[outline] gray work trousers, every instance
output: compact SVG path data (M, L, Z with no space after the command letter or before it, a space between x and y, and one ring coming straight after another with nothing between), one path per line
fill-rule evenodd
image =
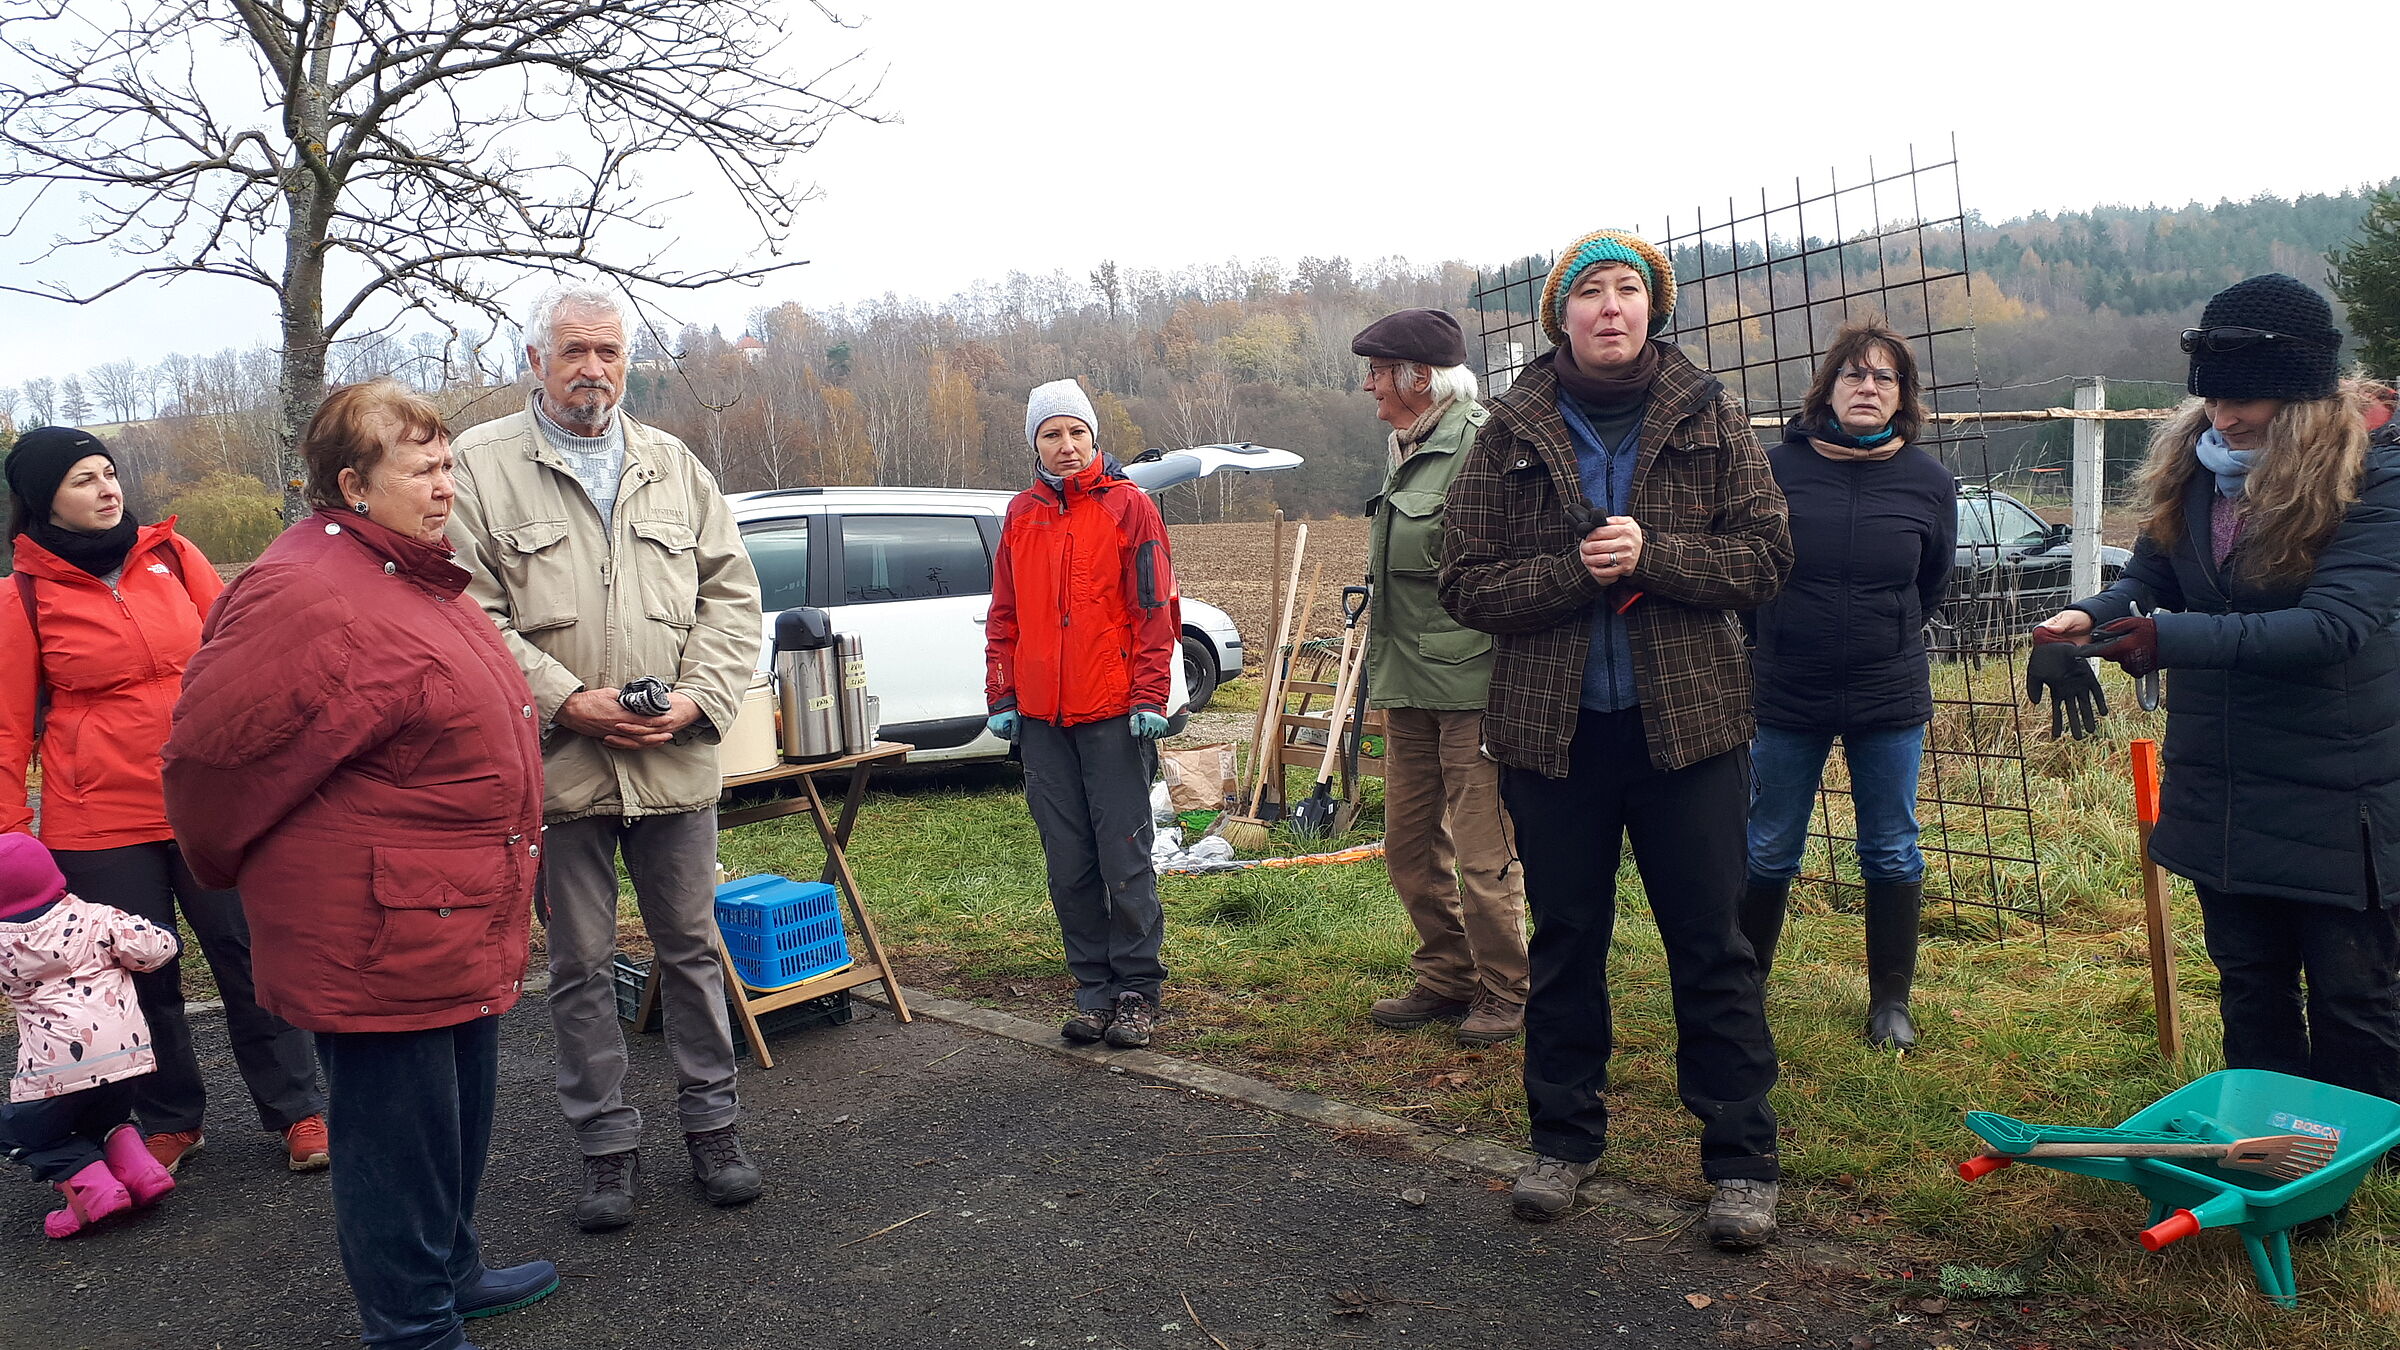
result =
M617 938L617 855L621 849L644 927L654 947L653 969L660 980L666 1042L679 1082L678 1109L684 1132L699 1132L730 1126L737 1118L736 1065L726 998L726 975L713 944L717 821L713 808L627 820L605 814L556 824L545 831L540 901L549 944L549 1003L557 1039L557 1096L584 1156L596 1156L636 1148L641 1137L642 1116L622 1095L628 1057L615 1001L611 964Z
M1123 717L1063 728L1027 716L1020 721L1020 747L1028 802L1045 856L1050 896L1059 919L1068 969L1077 981L1076 1007L1090 1011L1109 1007L1122 992L1136 993L1155 1005L1168 972L1159 959L1164 924L1150 853L1153 835L1148 793L1156 772L1156 743L1132 735Z

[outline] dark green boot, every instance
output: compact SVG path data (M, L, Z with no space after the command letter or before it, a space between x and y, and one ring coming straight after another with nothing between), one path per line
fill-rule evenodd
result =
M1763 983L1771 968L1785 920L1790 880L1772 882L1748 881L1741 900L1738 925L1754 950L1759 977Z
M1921 883L1866 883L1866 943L1870 998L1866 1040L1873 1049L1914 1049L1918 1038L1908 1011L1917 959L1923 887Z

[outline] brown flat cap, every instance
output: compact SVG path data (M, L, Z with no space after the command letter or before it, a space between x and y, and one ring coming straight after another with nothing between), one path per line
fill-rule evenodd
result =
M1435 367L1465 365L1468 356L1460 323L1450 313L1437 309L1407 309L1385 316L1359 332L1353 339L1352 350L1358 356L1415 362Z

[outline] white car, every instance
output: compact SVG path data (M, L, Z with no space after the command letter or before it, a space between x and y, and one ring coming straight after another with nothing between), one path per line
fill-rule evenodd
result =
M915 745L910 763L1003 759L1010 745L985 729L984 634L995 550L1012 492L908 487L776 488L727 496L762 585L761 671L772 669L775 617L788 607L813 606L828 611L835 631L860 634L883 738ZM1187 594L1181 598L1182 659L1174 666L1169 725L1179 732L1188 714L1205 707L1219 684L1242 674L1241 636L1225 612ZM1302 463L1292 452L1250 445L1219 445L1168 453L1126 466L1128 477L1153 492L1223 470L1267 471Z

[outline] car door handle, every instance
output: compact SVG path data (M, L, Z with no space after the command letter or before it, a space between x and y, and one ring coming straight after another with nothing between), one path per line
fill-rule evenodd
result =
M988 615L979 615L973 617L973 622L979 625L988 624Z

